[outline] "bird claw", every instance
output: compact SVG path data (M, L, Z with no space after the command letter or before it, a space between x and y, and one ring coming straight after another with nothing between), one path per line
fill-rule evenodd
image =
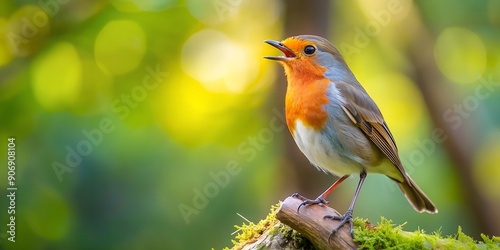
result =
M343 226L347 223L349 223L349 230L352 238L354 238L353 221L352 215L353 211L352 210L348 210L344 215L340 216L336 216L328 215L324 216L324 218L332 219L333 220L337 220L341 222L332 230L332 231L329 236L329 242L331 238L342 226Z
M297 213L299 213L299 211L302 206L309 205L316 205L314 204L323 205L328 205L329 203L328 201L321 197L321 196L313 200L311 199L309 199L297 193L295 193L291 196L297 198L303 201L298 207L297 209Z

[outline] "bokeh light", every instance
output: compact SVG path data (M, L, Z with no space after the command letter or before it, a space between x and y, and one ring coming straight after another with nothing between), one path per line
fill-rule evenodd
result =
M33 77L33 89L36 100L45 108L51 110L61 106L66 107L71 106L77 102L81 87L82 79L82 68L80 59L77 50L72 44L65 42L59 42L35 60L32 67Z
M465 28L457 27L448 28L441 32L436 42L434 50L435 58L438 66L442 73L451 80L463 84L472 83L477 80L485 70L487 60L485 47L480 37L473 32Z
M137 67L141 61L147 48L146 41L146 37L141 27L133 21L127 20L110 21L99 33L95 42L95 59L101 70L112 75L122 75L129 72Z
M185 43L182 50L182 69L189 75L201 83L208 91L221 92L240 93L244 91L248 85L254 81L258 70L258 62L256 56L251 56L248 51L236 43L232 41L222 33L212 30L203 30L192 35Z

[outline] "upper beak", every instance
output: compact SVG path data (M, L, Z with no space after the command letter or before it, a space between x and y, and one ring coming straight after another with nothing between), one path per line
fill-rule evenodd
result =
M284 61L288 60L291 58L295 58L296 56L293 51L286 47L282 42L270 40L265 40L264 42L269 44L274 47L278 49L285 54L283 55L285 56L264 56L264 58L273 60Z

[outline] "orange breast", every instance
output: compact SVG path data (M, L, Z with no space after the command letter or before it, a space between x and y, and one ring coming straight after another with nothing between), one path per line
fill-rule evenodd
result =
M288 83L285 104L287 125L293 136L294 133L296 120L299 119L307 126L317 130L322 129L326 124L328 116L324 106L329 103L327 93L330 80L324 77L323 75L326 69L322 67L314 67L318 72L305 71L299 72L290 70L290 68L285 67Z

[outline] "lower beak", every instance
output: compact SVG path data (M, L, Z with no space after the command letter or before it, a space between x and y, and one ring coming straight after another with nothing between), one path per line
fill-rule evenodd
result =
M296 57L296 56L292 50L291 50L287 47L281 42L272 40L265 40L264 42L269 44L274 47L278 49L285 54L283 55L285 56L264 56L264 58L272 60L285 61L289 60Z

